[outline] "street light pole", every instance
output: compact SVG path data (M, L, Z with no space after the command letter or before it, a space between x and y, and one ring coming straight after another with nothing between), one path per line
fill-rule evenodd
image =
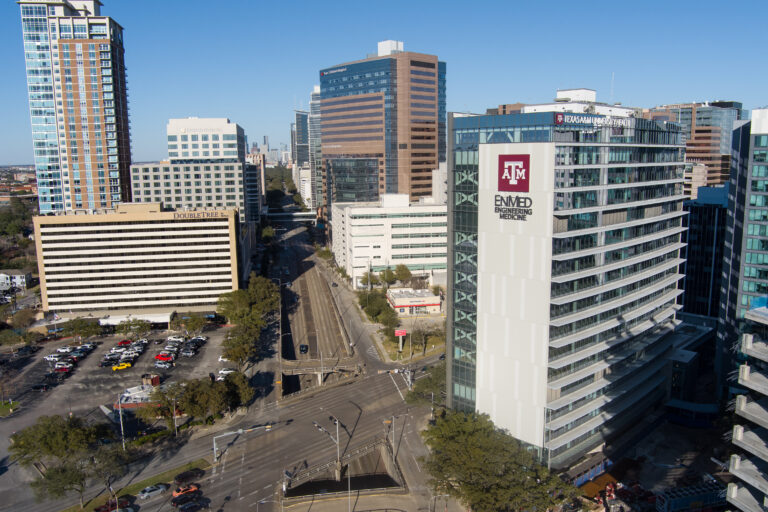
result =
M121 431L122 447L123 451L126 451L125 444L124 428L121 402L121 396L122 395L118 394L118 403L119 415Z
M173 400L173 412L172 410L173 415L174 429L175 434L173 435L177 436L178 435L176 419L176 398L174 395Z

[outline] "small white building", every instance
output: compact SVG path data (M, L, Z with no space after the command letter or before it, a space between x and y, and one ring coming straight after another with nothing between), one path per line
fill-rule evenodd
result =
M337 265L344 269L358 287L362 276L369 271L377 274L388 268L394 270L397 265L406 265L414 276L427 276L431 279L435 273L444 274L446 270L447 230L447 204L435 204L431 197L411 205L408 194L383 194L378 202L360 203L333 203L331 216L332 232L332 249Z
M31 273L13 269L8 269L6 270L0 270L0 291L4 291L9 290L14 287L20 290L26 290L31 280Z
M401 316L436 314L441 313L441 298L430 291L425 289L399 288L389 288L386 293L388 302L397 313Z

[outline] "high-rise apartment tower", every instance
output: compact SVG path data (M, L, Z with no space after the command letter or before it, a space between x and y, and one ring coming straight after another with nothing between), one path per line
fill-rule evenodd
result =
M91 209L107 207L130 200L129 166L131 160L122 27L112 19L100 14L101 1L96 0L20 0L21 13L39 203L41 213L82 208Z

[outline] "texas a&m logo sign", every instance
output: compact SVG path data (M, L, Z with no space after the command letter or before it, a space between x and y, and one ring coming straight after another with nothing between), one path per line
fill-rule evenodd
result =
M529 193L530 155L499 155L498 172L498 192L518 192Z
M528 216L533 214L532 206L533 202L529 196L520 194L528 194L530 190L530 155L516 154L518 155L498 155L498 192L515 192L519 195L505 194L496 194L494 198L494 212L503 220L511 220L526 221Z

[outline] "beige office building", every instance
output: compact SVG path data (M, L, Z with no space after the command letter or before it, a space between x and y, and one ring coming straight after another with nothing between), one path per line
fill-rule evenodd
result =
M237 212L233 209L197 209L164 211L160 203L125 203L112 209L93 212L80 210L57 215L34 217L34 225L43 309L62 315L82 316L85 312L98 316L112 316L195 311L214 312L220 295L238 288L237 241Z

